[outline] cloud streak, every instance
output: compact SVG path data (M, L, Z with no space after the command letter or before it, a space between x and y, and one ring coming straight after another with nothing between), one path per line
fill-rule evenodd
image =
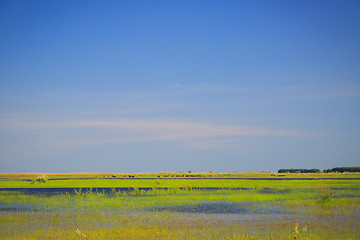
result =
M163 120L144 120L123 119L119 120L86 121L58 122L40 122L42 121L35 122L13 121L0 121L0 127L4 128L25 129L31 129L35 130L48 129L71 128L91 128L120 130L124 130L140 132L156 132L160 131L164 133L168 133L181 135L185 133L190 136L194 137L221 136L250 136L273 135L297 135L301 132L292 131L272 130L264 128L252 126L224 125L226 124L214 124L194 122Z
M4 121L0 122L0 128L5 128L9 131L21 131L28 130L38 132L42 132L48 135L58 135L60 131L62 138L56 140L54 146L58 146L61 148L71 148L90 145L117 143L148 142L185 142L194 141L201 142L212 142L205 146L212 146L220 139L224 139L248 136L294 136L303 135L304 133L293 131L276 130L259 127L204 123L183 121L157 120L117 119L119 120L78 121L64 122L37 122L15 121ZM75 134L76 131L83 131L91 133L84 136ZM54 145L49 142L44 145ZM206 144L197 144L199 146Z

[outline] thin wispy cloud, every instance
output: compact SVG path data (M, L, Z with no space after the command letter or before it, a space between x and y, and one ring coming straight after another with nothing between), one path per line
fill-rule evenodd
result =
M241 135L245 136L268 135L296 135L300 133L293 131L288 131L274 130L252 126L241 126L235 125L215 124L192 122L165 120L148 120L126 119L122 119L120 120L79 121L69 122L34 122L12 121L0 121L0 127L20 129L22 128L29 129L44 129L67 128L110 128L114 130L123 129L138 131L146 131L151 132L160 130L165 132L174 133L182 133L186 132L190 135L196 136L199 135L199 137L204 136L232 136Z
M119 119L121 120L76 121L70 122L33 122L11 121L0 121L0 128L5 128L9 131L20 131L29 130L38 132L42 132L49 135L61 135L61 138L56 138L54 146L58 146L61 148L72 148L81 146L92 145L116 143L147 142L186 142L196 140L198 146L208 146L212 145L217 141L224 141L220 139L249 136L296 136L303 135L304 133L293 131L270 129L263 127L203 123L186 121L154 120ZM87 132L86 137L76 136L71 133L81 131ZM67 133L68 135L60 134L58 132Z
M95 149L117 148L120 153L130 151L123 149L154 145L159 154L167 147L173 151L188 153L193 151L208 152L235 152L239 154L253 153L259 151L255 142L270 141L297 141L317 135L324 135L324 130L306 126L306 115L310 120L314 114L307 115L307 108L296 108L296 116L278 110L277 106L292 107L294 103L307 103L322 101L358 98L359 89L357 84L344 84L329 86L304 85L272 86L265 85L249 86L228 86L217 83L200 83L180 84L159 89L118 92L81 93L75 94L65 93L24 96L3 103L0 113L0 132L2 136L3 144L0 151L4 159L50 158L71 152L84 152ZM277 113L270 113L273 109ZM7 160L9 164L13 160Z

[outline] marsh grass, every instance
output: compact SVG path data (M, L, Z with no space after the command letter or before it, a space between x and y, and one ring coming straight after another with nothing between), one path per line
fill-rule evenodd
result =
M72 211L50 212L8 213L0 213L2 231L0 235L0 239L79 239L84 238L74 231L77 229L89 239L216 239L358 239L359 225L351 224L355 220L350 218L338 219L328 216L314 216L310 218L305 218L298 215L290 216L284 215L275 217L271 215L252 215L246 218L238 218L231 215L222 218L217 215L207 214L192 214L172 212L110 211L98 210L94 211Z
M32 179L31 182L31 184L40 183L46 183L48 180L48 176L42 175L41 176L37 176L37 177Z
M331 201L333 196L334 192L329 186L324 185L320 188L318 188L318 192L320 193L320 199L317 200L319 201L316 201L320 204L323 203L327 203Z
M32 178L36 176L46 175L52 178L61 178L65 179L74 178L109 178L113 178L114 175L117 178L127 178L130 174L136 178L155 178L164 179L176 177L180 176L185 178L188 174L181 172L160 172L158 173L0 173L0 178L13 179L25 179ZM360 178L360 173L352 173L348 172L340 173L285 173L281 174L269 172L255 172L235 173L201 172L191 173L192 177L212 178L278 178L345 178Z
M290 199L306 199L316 197L316 194L309 191L295 191L280 193L264 193L260 190L213 190L209 191L201 190L193 190L176 188L164 189L156 189L152 191L141 191L136 188L132 191L122 192L114 190L110 195L103 192L99 192L75 190L76 194L72 195L63 194L50 196L46 195L27 195L20 192L2 192L0 195L0 203L12 205L27 206L32 206L37 209L42 209L52 211L59 209L72 209L76 208L99 209L119 209L130 210L150 208L154 206L160 207L165 206L181 205L185 203L190 204L197 204L201 202L218 202L222 201L231 202L261 202L278 201Z
M127 174L96 174L4 174L0 174L0 188L30 188L35 186L30 183L34 180L34 176L50 176L45 184L36 184L36 187L43 188L63 188L68 187L73 188L124 187L135 186L139 188L148 187L164 187L175 188L191 186L194 187L224 187L233 188L238 187L260 189L265 187L270 188L284 189L289 188L293 188L292 184L306 186L311 189L313 185L329 184L336 188L336 185L352 184L360 181L358 180L350 180L356 178L360 178L360 173L344 173L338 174L332 173L322 174L324 173L312 174L286 174L282 177L269 173L212 173L192 174L199 177L184 177L178 178L175 176L187 176L182 173L139 174L133 174L134 178L129 178ZM281 180L285 178L290 179L302 178L305 179L316 179L314 180ZM350 179L348 180L342 180L341 183L336 178ZM275 181L270 181L266 179L272 179ZM109 177L104 179L103 176ZM335 180L327 180L332 178Z
M360 239L360 193L358 180L326 180L308 181L296 180L288 181L216 180L212 179L192 180L148 179L150 180L127 180L127 187L131 186L133 190L125 192L118 191L115 185L110 193L98 192L91 189L85 191L76 186L75 194L41 195L27 194L20 192L0 192L0 206L5 206L0 212L0 239L86 239L96 240L110 239L250 239ZM199 187L215 187L220 185L227 187L248 187L248 190L230 189L204 190ZM17 210L5 211L6 206L18 206ZM152 187L151 191L143 191L138 188L144 186ZM110 184L125 182L116 180L109 180ZM35 185L40 187L53 183L50 181L45 184ZM87 181L83 179L84 185L89 185ZM105 184L106 180L97 180ZM164 189L158 187L169 187Z

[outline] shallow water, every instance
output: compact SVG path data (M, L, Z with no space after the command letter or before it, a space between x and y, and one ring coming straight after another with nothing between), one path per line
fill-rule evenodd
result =
M45 211L44 209L40 209L39 207L29 205L17 204L12 204L0 203L0 212L32 212L41 211Z
M288 214L288 212L283 209L277 207L271 206L265 206L264 204L244 202L211 201L210 201L205 201L198 203L194 204L190 204L176 205L147 208L147 211L165 211L185 213L193 213L216 214L239 214L243 215L264 214Z

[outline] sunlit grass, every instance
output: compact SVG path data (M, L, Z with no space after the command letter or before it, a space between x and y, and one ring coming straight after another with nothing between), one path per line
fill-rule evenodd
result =
M97 188L106 187L110 188L123 187L152 188L187 188L191 187L206 188L210 187L217 188L252 188L256 189L267 188L288 189L301 188L309 188L320 187L325 184L335 188L348 188L351 186L360 189L360 180L326 180L322 179L314 180L263 180L241 179L214 179L210 178L200 179L185 179L187 178L177 179L162 178L156 179L79 179L59 180L55 180L50 177L46 183L39 183L31 184L32 179L4 179L0 180L0 188L69 188Z
M0 192L0 239L86 239L120 239L315 239L360 239L360 195L359 180L285 180L277 181L255 180L199 179L161 179L122 180L103 179L52 181L32 184L36 187L48 187L52 184L78 184L88 186L97 182L109 186L115 183L127 187L131 187L135 190L128 192L121 192L114 189L112 193L96 192L78 189L76 194L43 195L27 194L21 192L7 191ZM229 212L201 212L199 206L229 207ZM244 187L248 190L231 189L199 190L200 187L237 188ZM153 187L152 191L142 191L137 188L143 186ZM233 206L243 208L244 212L231 212ZM31 185L31 182L17 181L23 183ZM3 180L10 185L14 182Z
M281 216L277 218L265 215L256 215L237 220L225 220L214 215L200 214L188 214L172 212L144 212L122 211L62 211L60 212L5 213L0 214L2 231L0 235L1 239L83 239L74 231L78 229L90 239L296 239L332 239L358 239L359 226L353 217L338 219L328 215L315 215L310 218L306 218L299 216Z

